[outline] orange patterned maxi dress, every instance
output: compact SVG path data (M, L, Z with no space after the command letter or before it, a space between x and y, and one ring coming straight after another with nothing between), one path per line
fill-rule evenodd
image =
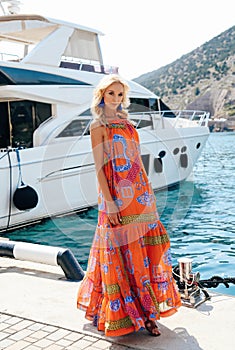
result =
M169 237L163 225L160 221L157 212L155 196L150 184L141 159L138 134L132 123L127 120L116 120L106 127L108 135L108 144L105 150L105 162L104 169L112 196L120 210L122 221L120 225L112 226L108 219L104 200L100 189L98 196L98 222L90 253L87 271L78 291L77 307L86 311L86 319L93 321L94 325L108 336L119 336L145 328L144 322L148 319L157 320L161 317L172 315L181 304L176 284L172 276L172 266Z

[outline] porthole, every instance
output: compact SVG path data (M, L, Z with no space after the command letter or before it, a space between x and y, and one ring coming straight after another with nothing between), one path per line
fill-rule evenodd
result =
M199 149L201 147L201 143L199 143L201 142L197 143L196 148L197 149Z
M158 156L161 158L163 158L166 154L167 153L163 150L159 152Z
M181 148L181 152L183 153L186 152L187 148L188 147L184 146Z
M173 154L176 155L179 153L179 148L178 147L173 150Z

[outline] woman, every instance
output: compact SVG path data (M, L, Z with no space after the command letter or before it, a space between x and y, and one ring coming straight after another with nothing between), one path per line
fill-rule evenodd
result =
M93 321L99 330L104 331L107 336L119 336L146 328L149 333L154 336L159 336L160 332L156 322L161 316L168 316L174 313L181 304L176 285L172 276L170 246L169 238L165 229L158 217L155 198L141 159L138 133L133 124L128 118L127 108L129 104L128 96L129 86L117 75L108 75L101 80L94 93L93 101L91 106L94 118L90 128L92 147L99 189L98 200L98 222L89 258L87 272L79 289L77 303L78 307L86 311L86 318Z

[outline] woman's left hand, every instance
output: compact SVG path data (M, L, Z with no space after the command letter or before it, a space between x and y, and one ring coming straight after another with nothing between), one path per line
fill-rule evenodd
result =
M109 220L111 224L115 226L122 223L122 219L118 208L115 202L106 202L107 211L107 215Z

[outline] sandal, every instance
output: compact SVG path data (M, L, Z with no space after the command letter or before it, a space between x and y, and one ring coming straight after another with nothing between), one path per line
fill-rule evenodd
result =
M160 336L161 334L161 332L160 332L158 327L155 322L151 320L147 320L145 323L145 327L147 331L152 335L150 336Z

